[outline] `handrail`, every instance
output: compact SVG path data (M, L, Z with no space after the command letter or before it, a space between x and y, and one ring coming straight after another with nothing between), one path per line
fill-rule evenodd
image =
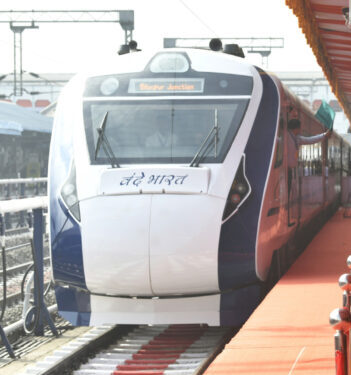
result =
M33 255L35 276L34 277L34 287L35 291L34 295L35 305L27 311L26 317L23 321L26 323L35 317L34 333L38 335L43 335L44 323L45 320L53 332L57 337L58 333L52 321L48 310L44 302L43 291L43 210L47 208L49 199L45 196L37 196L35 197L0 201L0 246L2 253L4 270L5 274L3 277L4 291L2 317L6 308L6 269L5 246L6 237L5 234L5 223L4 219L7 214L26 211L32 211L32 219L29 224L30 231L33 235ZM0 323L0 336L5 345L9 354L13 359L15 356L12 347L7 338L4 330Z
M349 271L349 273L342 274L339 278L338 283L343 293L342 298L342 308L336 308L330 313L329 322L336 332L334 336L335 356L336 375L351 375L350 341L351 319L351 256L349 256L346 261Z
M31 198L27 198L8 200L0 201L0 215L3 215L7 213L12 213L16 212L32 210L42 208L46 208L48 205L48 200L47 196L38 196Z
M37 178L26 178L8 179L0 179L0 185L17 184L22 183L26 184L35 183L41 183L41 182L45 183L48 181L47 177L41 177Z
M48 181L47 177L41 177L37 178L27 178L5 179L0 179L0 200L5 200L36 196L41 196L47 194L47 189Z

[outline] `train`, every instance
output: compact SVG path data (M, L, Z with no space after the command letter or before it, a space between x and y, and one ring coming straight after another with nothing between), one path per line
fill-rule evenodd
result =
M48 161L49 149L52 126L52 119L30 110L10 102L0 101L0 179L5 179L47 177L48 173Z
M290 120L298 121L304 137L327 133L327 128L306 105L284 87L277 77L222 49L171 48L152 51L140 51L114 57L91 70L77 74L63 89L57 104L49 155L49 208L52 275L59 313L74 325L123 324L200 324L231 326L241 326L258 305L269 288L289 266L297 255L301 241L318 229L340 204L342 179L351 174L351 146L332 131L318 142L298 146L297 168L287 166L291 151L288 146Z

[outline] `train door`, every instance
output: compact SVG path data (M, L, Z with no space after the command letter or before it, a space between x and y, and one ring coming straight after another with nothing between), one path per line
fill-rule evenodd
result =
M300 219L301 211L301 184L298 166L299 154L299 146L297 141L296 134L299 130L301 124L299 118L297 109L292 106L288 106L287 117L287 171L288 193L288 227L297 227Z
M322 143L323 151L323 205L326 206L328 205L328 186L329 180L328 182L329 166L328 143L328 139L327 139Z

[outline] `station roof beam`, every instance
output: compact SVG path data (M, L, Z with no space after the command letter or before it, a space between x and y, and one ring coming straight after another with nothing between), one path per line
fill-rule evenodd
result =
M268 58L271 53L272 49L280 48L284 48L284 38L259 38L251 37L249 38L220 38L221 41L227 44L236 44L242 48L245 49L247 53L256 53L261 55L262 61L262 65L268 67ZM186 47L201 48L208 48L211 38L164 38L164 48Z
M286 4L290 7L299 20L299 25L304 33L308 43L311 47L334 93L349 119L351 122L351 40L350 17L350 0L285 0Z
M22 34L25 29L29 29L38 28L37 24L42 23L119 23L124 31L125 35L125 44L128 44L132 39L132 35L134 28L134 10L72 10L68 11L56 10L33 10L29 11L13 10L8 11L0 11L0 23L8 23L14 34L14 89L13 96L21 96L23 92L22 47Z

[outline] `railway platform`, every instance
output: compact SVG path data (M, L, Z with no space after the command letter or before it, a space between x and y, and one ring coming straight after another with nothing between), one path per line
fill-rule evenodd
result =
M40 339L33 338L33 342L37 340L37 348L32 343L33 349L26 348L27 354L20 353L21 348L15 348L15 354L19 357L4 365L0 359L0 375L14 375L25 373L27 368L34 365L38 362L44 360L47 356L52 354L56 349L69 344L83 336L84 334L88 333L91 327L76 327L76 328L67 330L61 334L59 338L56 338L48 333Z
M270 292L233 339L228 343L223 351L212 363L205 373L207 375L240 374L271 375L335 375L335 366L334 331L329 324L329 314L333 309L342 307L342 292L339 287L338 280L341 274L349 272L345 261L351 253L351 218L344 216L345 208L340 208L313 239L306 249L287 272Z
M338 284L339 275L348 272L346 260L351 253L351 215L345 215L345 208L340 208L313 239L306 249L266 297L237 334L227 344L221 353L217 356L206 370L204 375L230 375L235 374L254 375L335 375L334 331L329 324L329 315L332 310L342 306L342 293ZM45 370L40 367L45 365L49 358L57 360L54 353L63 345L75 347L72 340L83 340L86 335L91 336L87 327L80 327L66 333L59 338L50 340L32 352L0 368L0 374L17 374L40 373ZM85 374L88 369L78 370ZM109 369L104 370L107 374Z

